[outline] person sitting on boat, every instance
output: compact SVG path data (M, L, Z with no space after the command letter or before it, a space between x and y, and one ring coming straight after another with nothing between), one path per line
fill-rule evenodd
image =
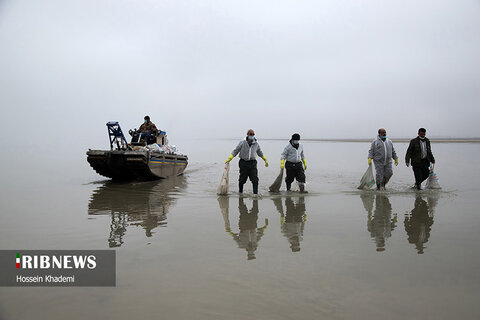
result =
M151 138L156 136L158 132L158 130L153 122L150 121L150 117L148 115L144 117L144 122L139 128L140 133L139 138L139 142L142 138L143 139L147 142L148 145Z

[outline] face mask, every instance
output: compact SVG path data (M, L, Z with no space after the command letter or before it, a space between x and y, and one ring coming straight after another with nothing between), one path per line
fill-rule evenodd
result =
M380 136L381 139L384 140L388 137L386 135L384 136Z
M419 136L420 139L423 140L426 138L424 137Z
M146 120L144 120L144 123L147 124L149 122Z
M248 136L248 139L252 141L254 138L254 136Z
M299 140L293 140L293 142L292 140L293 144L298 145L299 144Z

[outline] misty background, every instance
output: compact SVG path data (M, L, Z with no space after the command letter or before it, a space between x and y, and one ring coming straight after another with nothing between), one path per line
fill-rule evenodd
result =
M429 137L480 137L478 126L480 93L480 1L230 1L226 0L190 1L75 0L15 1L1 0L0 5L0 121L4 143L10 150L20 143L25 149L48 150L73 150L83 155L87 148L108 148L105 122L119 121L125 133L143 122L143 117L148 114L159 129L166 130L172 142L188 139L243 138L248 128L254 128L259 139L273 138L288 139L293 132L300 132L303 138L374 138L379 127L385 127L391 138L414 138L419 127L426 127Z
M400 161L385 193L369 194L355 189L366 168L369 143L304 141L309 194L293 216L303 217L301 251L293 254L286 232L294 231L287 203L297 195L270 195L267 188L278 176L281 152L294 131L309 139L374 139L379 127L385 127L390 138L415 138L419 127L426 127L429 138L480 138L480 0L329 0L0 0L0 126L1 130L0 189L0 249L107 249L110 240L122 238L117 261L117 288L0 289L0 319L143 319L154 313L168 319L427 319L480 319L480 278L477 271L480 264L480 170L473 168L480 157L480 143L432 143L441 190L418 193L410 189L414 182L413 172L403 162L408 142L394 142ZM146 114L190 160L183 178L141 183L112 183L89 167L85 154L88 149L109 149L105 122L119 121L128 139L128 129L138 128ZM253 214L254 200L237 196L238 158L232 161L230 173L230 195L225 202L217 200L216 191L227 157L249 128L253 128L271 166L259 162L260 191L264 196ZM246 249L230 236L246 225L263 226L267 218L270 222L258 247L256 260L248 261ZM418 227L414 238L405 225L407 214ZM244 199L251 216L240 222ZM384 241L386 252L376 252L379 241ZM425 246L425 254L418 255L417 245ZM244 186L247 194L252 192L250 181ZM398 215L395 230L391 219Z

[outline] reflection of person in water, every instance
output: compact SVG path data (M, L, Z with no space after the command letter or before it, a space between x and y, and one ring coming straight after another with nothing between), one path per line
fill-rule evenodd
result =
M368 218L367 229L370 233L376 244L377 252L385 251L385 244L387 238L391 237L392 232L396 226L397 216L395 213L392 219L392 208L388 196L381 194L377 194L375 200L375 209L373 211L373 193L371 196L365 196L361 197L368 214ZM372 216L372 209L374 214Z
M110 233L108 239L109 246L110 248L115 247L119 247L124 243L123 238L126 232L127 228L127 223L125 214L120 214L113 212L111 215Z
M246 249L248 260L256 259L255 252L257 250L258 244L264 233L264 232L268 225L268 219L265 219L265 224L262 228L257 228L258 212L259 214L258 205L258 200L253 200L253 205L251 210L248 209L244 202L244 200L241 196L239 199L239 233L233 233L230 228L228 217L228 203L224 203L219 200L224 218L226 230L237 243L239 248Z
M274 198L273 200L274 204L279 212L281 216L281 230L283 234L289 241L292 252L300 252L300 243L303 239L303 233L307 215L305 214L306 210L305 205L305 198L302 196L298 197L298 201L294 201L293 197L286 197L285 202L286 214L284 214L281 198Z
M373 193L361 193L360 197L364 206L364 207L367 212L369 216L371 216L373 211L374 203L375 198Z
M428 242L433 221L433 206L431 209L425 200L423 200L421 196L417 196L415 200L415 204L410 216L405 214L404 226L407 233L409 243L416 244L417 254L424 254L424 243ZM434 203L433 200L428 199L430 203ZM429 216L429 212L431 213Z

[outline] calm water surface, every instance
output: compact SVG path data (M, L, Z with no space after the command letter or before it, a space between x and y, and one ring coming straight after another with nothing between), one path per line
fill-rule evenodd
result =
M237 159L233 160L230 173L230 196L217 197L215 192L221 177L224 162L238 141L178 141L179 149L190 156L190 163L184 176L153 182L113 183L95 174L87 164L84 149L72 151L64 148L55 154L42 153L33 160L28 156L4 158L1 163L6 170L2 177L0 240L0 249L112 249L117 251L117 286L113 288L0 288L0 319L315 319L480 319L480 276L478 270L480 263L480 179L475 160L480 158L480 144L432 144L442 190L415 192L409 188L413 183L413 172L400 161L386 192L359 191L355 188L367 165L368 143L306 142L308 195L293 193L268 194L268 187L279 172L279 157L285 142L259 140L271 166L266 168L259 162L260 191L264 196L256 200L248 195L252 191L250 181L246 186L247 197L239 197L237 190L238 169ZM396 147L401 160L408 145L399 142Z

